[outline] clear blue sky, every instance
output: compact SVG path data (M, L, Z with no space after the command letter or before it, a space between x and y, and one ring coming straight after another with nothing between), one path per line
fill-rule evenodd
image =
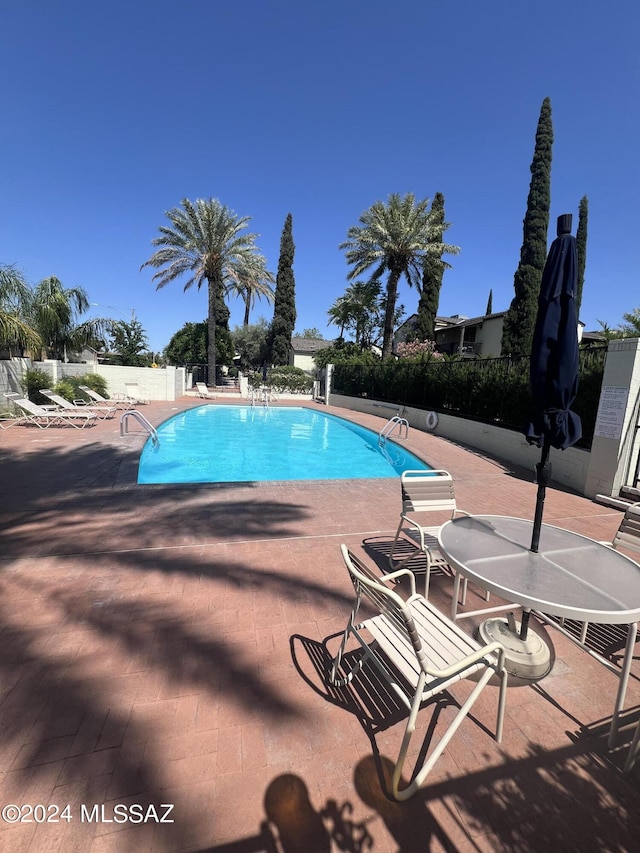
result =
M558 214L573 212L575 233L579 198L589 197L589 233L582 319L589 330L601 319L614 326L640 302L638 236L640 137L638 32L640 16L637 0L618 0L609 6L597 0L485 0L326 0L315 4L292 0L246 0L240 4L207 0L111 0L107 2L22 0L0 5L0 167L0 262L18 265L31 283L54 274L67 286L84 286L98 314L128 320L132 308L147 332L150 348L160 351L184 322L205 320L206 294L176 283L156 292L149 268L140 271L167 211L186 198L215 197L241 215L248 215L270 269L277 268L281 232L287 212L293 215L298 332L313 325L332 338L338 329L327 325L327 309L345 291L348 268L338 245L366 208L394 192L432 198L438 190L445 196L448 241L462 247L444 278L439 314L482 315L492 288L494 312L509 307L521 243L536 125L544 96L551 98L554 132L550 242ZM416 309L418 295L402 282L399 297L408 314ZM272 306L259 301L250 319L272 318ZM242 304L231 303L231 326L242 323Z

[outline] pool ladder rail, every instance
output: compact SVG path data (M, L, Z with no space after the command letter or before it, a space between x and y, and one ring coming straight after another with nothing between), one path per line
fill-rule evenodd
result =
M389 420L381 430L378 437L378 445L383 447L386 442L386 439L392 435L397 430L398 434L398 438L408 438L409 425L407 419L396 415Z
M266 387L260 387L260 389L252 389L250 399L252 408L253 407L258 404L268 408L271 401L275 401L277 398L274 392L270 389Z
M157 431L155 428L142 413L135 409L131 409L124 412L120 419L120 435L123 436L128 433L129 417L133 417L139 423L148 431L152 439L152 442L155 448L159 447L159 439Z

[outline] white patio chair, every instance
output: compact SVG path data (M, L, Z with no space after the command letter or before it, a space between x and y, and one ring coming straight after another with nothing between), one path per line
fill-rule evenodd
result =
M196 382L195 384L197 391L196 396L206 399L217 399L217 395L209 392L207 385L203 382Z
M366 661L371 661L409 712L403 739L392 777L392 795L399 800L406 800L416 793L491 678L495 673L500 679L495 740L501 742L506 697L507 673L504 667L504 649L500 643L494 642L483 646L464 632L415 590L415 576L405 568L378 578L342 544L341 551L356 593L356 599L338 652L333 662L330 678L333 685L343 686L351 682ZM404 790L399 789L403 767L420 707L430 698L448 690L454 683L468 678L474 680L474 687L448 728L415 775L411 783ZM354 637L365 652L349 671L343 672L343 657L349 637ZM405 576L410 586L410 594L406 601L385 584ZM359 624L357 617L363 598L378 614Z
M116 410L116 406L103 407L93 406L84 404L79 406L72 403L65 398L49 389L39 389L39 393L45 396L61 409L67 411L76 411L79 409L87 411L95 412L96 416L102 419L110 418L114 417Z
M124 399L134 405L148 403L148 400L144 398L137 382L125 382L125 394Z
M631 552L635 555L640 556L640 502L636 502L628 506L612 541L601 541L600 544L606 545L611 548ZM581 643L586 643L587 633L590 623L584 621L581 626L580 636L579 638ZM559 623L564 626L564 620L560 619Z
M425 573L425 582L424 595L428 599L431 570L435 567L453 576L453 570L440 551L437 538L441 525L428 526L428 515L447 513L446 521L458 515L470 515L457 507L452 476L446 470L409 470L402 473L401 480L402 505L399 523L389 557L389 565L392 570L402 568L417 556L421 554L425 555L426 565L411 569L418 574ZM408 539L400 537L402 533L409 537L416 546L408 555L398 559L396 555L402 543L406 543ZM462 583L461 602L464 606L466 600L467 582L465 578Z

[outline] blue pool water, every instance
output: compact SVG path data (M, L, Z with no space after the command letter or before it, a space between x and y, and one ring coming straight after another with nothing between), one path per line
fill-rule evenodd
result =
M341 418L304 408L280 408L207 405L181 412L158 428L159 447L155 448L149 439L145 445L139 462L138 483L207 483L282 480L308 480L395 477L409 469L429 469L428 465L391 440L387 440L383 448L378 447L378 434Z

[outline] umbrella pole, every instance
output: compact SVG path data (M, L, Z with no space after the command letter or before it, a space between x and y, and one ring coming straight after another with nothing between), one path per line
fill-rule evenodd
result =
M545 437L540 461L536 466L538 488L537 495L533 527L532 538L530 549L533 553L538 553L541 527L544 505L546 491L546 487L550 480L552 471L552 467L549 461L550 448L550 444L547 438Z

